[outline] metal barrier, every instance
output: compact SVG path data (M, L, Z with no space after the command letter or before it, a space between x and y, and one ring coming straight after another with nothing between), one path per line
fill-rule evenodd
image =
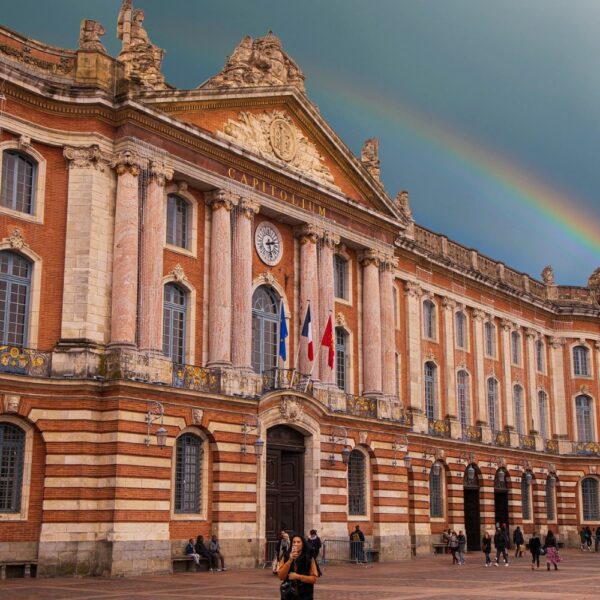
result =
M367 567L371 567L373 562L373 556L375 552L369 542L353 541L346 539L327 539L323 541L322 550L322 562L325 566L330 562L351 562L357 564L361 564Z
M262 568L264 569L272 566L272 561L276 555L276 551L278 542L276 539L271 541L266 541L264 548L264 555L262 564Z

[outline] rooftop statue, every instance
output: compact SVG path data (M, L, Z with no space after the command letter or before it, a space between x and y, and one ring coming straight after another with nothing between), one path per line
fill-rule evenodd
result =
M593 290L600 291L600 267L597 267L591 275L588 280L588 287Z
M556 285L556 283L554 275L552 266L548 265L542 270L541 274L542 280L545 285Z
M380 171L379 148L379 140L376 138L371 138L366 140L361 151L361 155L360 160L370 174L376 181L380 182Z
M399 191L395 198L395 202L399 209L401 213L407 220L412 221L413 219L412 213L409 202L409 195L407 191Z
M79 49L84 50L91 50L106 53L106 49L101 42L100 39L105 33L105 28L98 22L90 19L86 19L81 22L79 42Z

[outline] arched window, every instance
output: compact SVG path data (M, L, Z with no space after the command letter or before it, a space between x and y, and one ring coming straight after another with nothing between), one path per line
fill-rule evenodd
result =
M333 258L334 262L334 294L336 298L348 299L348 261L336 253Z
M424 370L425 400L425 407L426 415L429 420L433 420L437 418L437 400L436 396L437 394L436 375L437 367L433 362L429 361L425 363Z
M434 339L436 332L436 314L435 304L430 300L428 299L423 302L423 333L424 337Z
M338 388L342 390L347 391L348 380L347 373L347 334L344 329L340 327L336 327L335 331L336 355L336 359L335 363L336 367L336 383Z
M542 340L537 340L535 344L536 368L538 372L544 372L544 344Z
M442 465L437 462L433 464L430 473L429 481L430 513L430 517L435 518L441 518L444 516L443 503L443 482L442 480L444 472Z
M487 382L487 394L488 416L489 425L493 433L497 432L499 427L498 418L498 384L497 380L493 378L489 378Z
M36 164L31 158L13 150L4 150L2 158L2 179L0 195L0 201L1 205L10 209L28 214L33 214L34 208L34 196L36 169Z
M9 423L0 423L0 512L15 513L20 512L21 502L21 492L23 477L25 446L25 433L21 428Z
M467 348L466 315L461 311L455 312L455 326L456 344L458 348L465 349Z
M520 364L521 356L521 337L519 333L514 330L511 334L511 356L513 364Z
M184 434L179 437L176 442L175 496L175 513L201 513L202 501L202 474L203 446L202 441L198 436L191 434Z
M354 516L366 515L367 502L366 501L366 461L365 456L360 450L354 449L350 455L348 470L348 492L349 514Z
M491 357L495 357L495 325L490 321L486 321L484 330L485 334L485 351L486 355Z
M531 504L530 491L531 473L523 473L521 480L521 492L522 514L524 520L531 520Z
M573 348L573 362L574 374L580 376L589 376L590 372L589 367L589 350L584 346L580 345Z
M582 505L583 521L594 521L596 522L600 520L600 508L599 487L599 483L596 478L588 477L581 480Z
M169 194L167 200L167 228L166 235L167 243L173 245L187 249L189 246L189 237L190 205L186 200L174 194Z
M255 291L253 296L252 323L252 365L255 372L260 374L276 367L277 361L277 342L279 322L278 317L278 298L273 289L267 286L260 286Z
M555 521L555 476L551 475L546 478L546 505L547 521Z
M170 283L165 286L164 291L163 314L163 353L170 358L174 363L181 364L185 363L186 333L186 320L187 298L186 294L179 286Z
M20 255L10 252L0 252L0 334L2 343L20 346L27 346L28 319L31 284L31 263Z
M516 431L519 436L524 435L523 424L523 388L519 385L514 385L513 390L514 419Z
M592 407L592 399L588 396L584 395L580 395L575 398L576 406L576 417L578 441L583 442L589 442L593 441Z
M539 433L543 440L548 439L549 435L548 436L547 398L547 394L543 391L539 390L538 395L539 422Z
M462 426L464 427L468 426L470 422L469 415L469 375L464 369L457 372L457 389L458 409L459 419Z

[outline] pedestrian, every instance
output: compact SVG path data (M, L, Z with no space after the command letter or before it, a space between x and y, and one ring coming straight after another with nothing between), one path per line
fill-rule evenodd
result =
M499 560L501 554L503 558L505 567L508 567L507 538L505 533L500 527L496 531L494 538L494 545L496 549L496 556L494 566L499 566Z
M442 533L442 542L445 546L444 551L445 554L448 554L450 552L449 547L449 542L451 531L450 527L448 530L444 530Z
M600 526L597 526L595 532L595 552L598 552L600 548Z
M482 551L485 555L485 567L489 567L491 563L491 546L492 540L489 531L486 530L482 539Z
M466 537L461 529L457 537L458 545L458 555L459 559L458 564L463 566L465 563L465 557Z
M322 542L315 529L312 529L306 541L308 542L311 557L315 560L316 567L317 567L318 576L321 577L322 573L320 569L318 558L322 546Z
M558 564L561 559L558 550L558 546L557 541L552 531L553 530L548 530L545 540L544 544L544 548L546 552L546 558L547 570L550 571L551 564L554 565L554 570L558 570Z
M358 563L365 562L364 551L364 546L365 538L364 533L360 529L360 525L355 525L355 531L350 534L351 555L351 559L356 560Z
M277 575L277 572L279 564L285 556L285 560L287 560L287 556L291 550L291 544L288 533L282 530L279 535L275 548L275 554L272 561L272 571L274 575Z
M532 557L531 568L533 571L536 563L539 570L539 563L541 547L541 541L539 537L535 531L532 536L529 540L529 549Z
M506 522L501 525L501 531L503 534L506 540L506 547L507 551L510 549L511 543L509 532Z
M589 552L591 552L592 540L593 535L592 532L591 528L589 526L585 526L585 541L586 547Z
M207 558L209 565L209 571L212 572L217 568L216 559L208 550L204 542L204 538L202 535L198 535L195 544L194 549L197 554L202 557Z
M524 548L524 537L522 531L518 525L513 533L513 542L515 546L515 557L522 557Z
M308 543L298 534L292 535L292 549L288 559L280 564L278 571L278 576L281 582L280 593L282 599L309 600L313 600L314 596L314 586L318 579L318 575L315 561L310 555L310 551Z
M458 543L458 537L455 531L451 531L449 539L449 546L452 557L452 563L453 565L458 563L457 553L459 544Z
M210 541L208 545L208 549L209 553L213 556L213 560L215 561L215 565L218 565L219 560L221 564L221 568L216 568L215 571L225 571L227 570L224 563L224 558L221 552L220 545L218 541L217 536L213 534Z
M580 551L584 551L586 547L586 535L585 528L582 526L579 532L580 542Z

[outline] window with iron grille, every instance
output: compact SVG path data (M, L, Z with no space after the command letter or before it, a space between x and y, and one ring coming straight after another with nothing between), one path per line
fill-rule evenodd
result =
M540 419L539 426L539 433L542 439L548 439L547 412L547 394L543 391L538 391L538 397L539 419Z
M336 349L336 360L335 364L336 368L336 379L337 387L342 390L347 391L347 334L344 329L340 327L336 327L335 331Z
M7 423L0 423L0 512L14 513L20 511L21 506L21 491L23 475L25 438L25 432L17 426Z
M423 303L423 335L427 338L434 339L436 332L436 323L435 304L430 300L425 300Z
M498 429L497 409L498 385L497 381L493 378L489 378L487 384L487 391L488 413L489 425L493 433L497 433Z
M359 450L354 449L351 453L348 468L348 491L349 515L366 515L366 462L365 455Z
M442 486L443 468L437 463L432 466L429 479L430 503L430 517L437 518L441 518L444 516L443 505L443 493Z
M29 261L20 255L10 252L0 252L0 334L2 343L19 346L27 346L28 317L31 280L31 265Z
M521 356L520 346L521 342L521 337L519 333L514 330L511 334L511 348L512 364L520 364Z
M167 243L184 248L188 248L189 238L189 229L190 204L182 198L176 195L169 195L167 199Z
M466 322L466 318L465 315L461 310L455 314L455 325L456 343L457 347L464 349L467 347Z
M575 346L573 349L573 356L574 374L581 376L589 376L589 353L588 349L584 346Z
M514 415L515 425L516 431L518 435L524 435L523 424L523 404L522 400L523 392L523 388L519 385L515 385L513 389Z
M464 427L468 426L470 421L469 416L469 375L464 369L457 372L457 394L459 418L461 425Z
M334 293L335 297L348 300L348 261L341 256L336 254L333 259L334 261Z
M485 351L486 355L491 357L495 357L495 327L492 322L488 321L485 324L484 332L485 330Z
M192 434L184 434L177 439L176 446L175 504L175 513L197 513L201 512L202 494L202 466L203 454L202 441L199 437Z
M600 515L599 483L597 479L589 477L583 479L581 483L583 516L583 521L600 521Z
M526 474L523 474L521 481L521 493L522 511L522 515L524 520L531 520L531 512L530 489L530 485L527 481Z
M429 361L425 363L424 370L425 401L426 416L430 420L436 419L437 415L436 396L437 392L436 387L436 365L432 362Z
M592 399L588 396L584 395L580 395L575 398L576 406L576 417L578 436L578 441L583 442L589 442L593 441L592 410Z
M163 353L170 358L174 363L181 364L185 363L186 327L186 311L187 297L184 291L175 284L166 284L164 291L163 318Z
M546 480L546 503L547 521L555 521L555 479L552 477L548 477Z
M278 297L272 288L265 286L260 286L255 291L253 296L252 321L252 366L255 372L260 374L276 367L278 351L277 345L278 339L279 318Z
M36 171L36 163L28 157L18 152L8 150L3 152L2 163L2 179L0 195L0 201L1 205L16 211L22 212L28 214L33 214L34 202L34 190Z
M544 372L544 344L541 340L537 340L535 345L536 357L536 368L538 372Z

